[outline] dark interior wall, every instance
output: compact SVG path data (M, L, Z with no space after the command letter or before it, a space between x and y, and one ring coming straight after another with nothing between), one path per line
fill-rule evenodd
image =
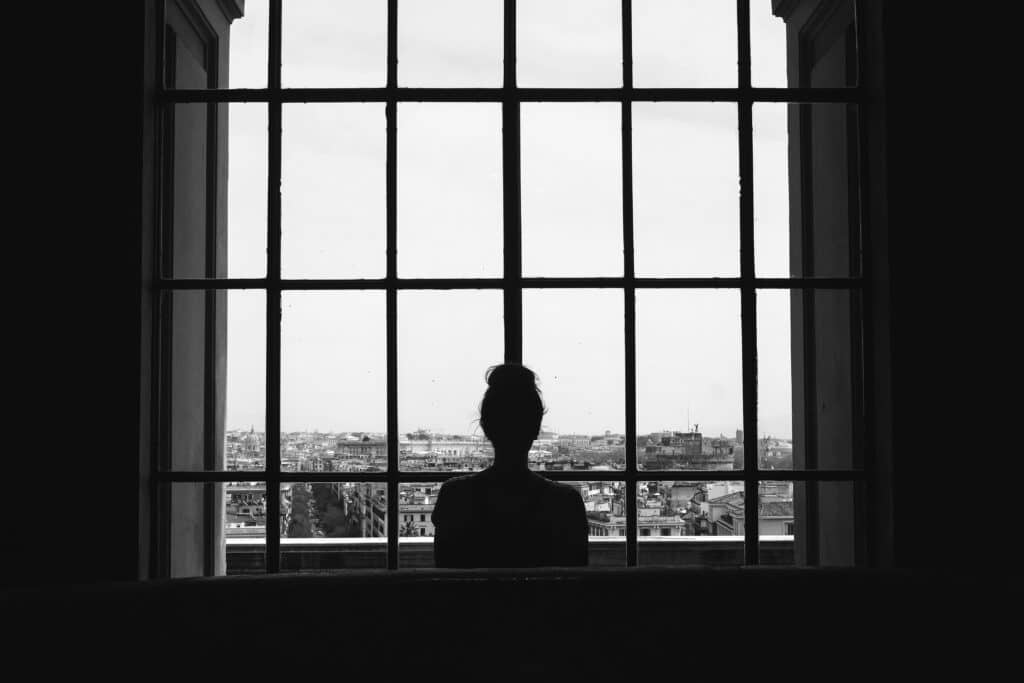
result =
M17 474L5 476L5 505L14 535L13 552L3 552L5 579L20 582L120 579L136 578L138 523L137 500L139 309L140 116L143 1L126 0L106 3L16 3L7 21L5 75L18 92L4 98L8 112L4 159L14 178L7 192L4 254L6 291L7 335L12 344L4 357L8 439L4 449Z
M140 154L143 2L30 4L8 23L26 28L15 32L12 82L25 95L6 99L16 122L8 124L9 168L15 169L6 236L8 330L13 349L7 354L8 456L15 465L6 482L8 521L16 540L3 566L9 582L128 579L137 576L137 480L139 357ZM1014 466L1013 423L1005 417L1016 400L996 391L1010 386L1016 289L1001 289L994 278L1009 271L998 257L1007 253L1018 217L1011 212L1014 196L998 163L1015 160L999 116L1010 95L982 88L1010 83L1001 80L1008 64L991 34L991 19L950 12L930 14L909 3L887 3L891 254L893 264L896 456L896 557L901 566L1004 561L1013 550L1014 499L1005 468ZM971 100L951 98L949 88L969 88ZM965 473L965 467L983 468L983 477ZM955 278L944 285L930 281L938 276Z
M1013 40L1002 34L996 14L963 5L926 7L920 3L887 2L886 7L889 120L890 224L894 312L893 318L896 461L896 559L902 565L1004 566L1019 554L1018 511L1021 497L1014 412L1018 409L1020 345L1013 328L1020 311L1016 296L1019 251L1008 248L1020 223L1016 165L1020 162L1018 145L1009 146L1010 131L1017 127L1012 110L1006 107Z

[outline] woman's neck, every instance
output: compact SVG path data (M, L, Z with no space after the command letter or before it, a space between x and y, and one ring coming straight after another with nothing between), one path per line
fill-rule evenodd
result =
M525 452L512 452L496 449L494 462L491 467L494 471L504 473L510 473L525 472L529 471L527 453Z

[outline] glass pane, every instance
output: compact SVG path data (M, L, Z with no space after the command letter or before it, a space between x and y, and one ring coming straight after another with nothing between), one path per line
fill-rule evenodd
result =
M795 534L794 507L794 481L762 481L759 485L759 509L758 514L759 530L760 563L767 565L792 565L794 561L794 538Z
M742 441L737 442L736 433L743 425L740 295L737 290L647 290L637 292L637 390L638 466L642 469L742 469Z
M517 80L520 87L622 87L622 55L621 2L617 0L518 0L517 5Z
M758 292L757 324L758 328L759 413L758 459L760 467L767 469L848 469L861 467L863 435L860 346L860 298L853 292L838 290L762 291Z
M365 278L384 277L386 270L386 135L384 103L346 103L342 104L285 104L283 112L282 167L282 271L285 278Z
M415 87L498 87L502 86L503 44L503 3L499 0L401 0L398 27L398 39L399 85Z
M227 276L234 278L260 278L266 275L267 215L267 177L268 137L267 104L254 104L233 103L220 105L228 108L227 247Z
M524 103L521 110L523 271L526 276L621 276L623 272L622 247L622 208L621 107L615 103Z
M853 104L793 104L757 103L753 108L755 255L757 275L763 277L855 277L860 271L860 226L857 109ZM797 168L791 166L791 149L801 152L808 176L802 184L797 182ZM803 131L798 138L790 139L788 130Z
M281 363L281 461L283 471L373 471L386 469L386 312L384 292L285 292L282 296Z
M335 570L381 568L386 567L386 483L322 482L289 482L281 484L281 566L283 571L299 573L327 573Z
M761 564L772 565L856 566L856 552L857 513L860 508L858 486L855 482L824 481L820 482L762 482L759 489L760 499L759 524Z
M812 104L798 107L803 131L808 131L808 138L801 141L805 148L805 163L810 163L810 182L806 184L811 196L802 200L802 208L811 214L804 219L806 226L798 244L790 252L794 254L791 271L805 277L843 277L857 275L860 271L860 215L857 189L859 180L857 141L857 109L855 105L837 104Z
M718 0L634 0L632 4L634 83L637 87L735 87L737 83L737 27L735 2Z
M399 381L398 405L400 434L403 440L400 461L402 469L423 471L460 469L477 470L489 465L494 453L478 425L480 401L486 388L486 369L503 361L503 301L501 291L468 291L404 291L399 293L398 361Z
M262 277L266 274L267 166L267 104L222 103L218 104L176 104L168 112L164 188L166 204L163 208L162 273L166 276L180 278L233 277ZM210 150L211 133L218 143ZM209 192L214 187L222 188L219 195Z
M541 434L531 458L531 468L542 469L624 470L625 466L624 385L623 293L619 290L525 290L524 295L523 361L536 373L546 409Z
M303 0L285 2L283 6L282 37L282 86L288 88L365 87L383 87L386 82L387 50L387 3L379 0Z
M488 103L401 103L398 109L398 267L400 277L499 277L502 272L502 186L501 105Z
M169 569L171 578L234 574L263 574L266 569L266 509L265 500L266 482L194 483L176 482L160 485L161 495L169 497Z
M583 482L563 482L567 485L577 489L583 499L589 526L588 553L588 566L626 566L625 502L626 484L620 481L585 481Z
M729 566L744 564L744 546L742 525L743 483L739 481L696 482L679 480L675 481L640 481L637 486L638 561L639 565L686 566Z
M268 0L245 0L243 16L231 22L229 29L229 48L228 77L221 87L242 88L263 88L267 87L269 21Z
M164 293L161 344L166 350L166 362L162 370L161 462L165 468L180 471L217 470L262 470L266 464L264 458L266 305L264 292L252 290L179 290Z
M441 487L441 482L400 483L399 490L399 568L431 568L435 566L433 551L434 526L432 520L432 514L438 493Z
M267 511L266 482L240 482L223 483L224 513L224 535L225 567L227 575L252 574L260 574L266 572L266 517ZM214 483L207 486L219 486Z
M633 108L633 141L635 264L636 274L642 276L735 277L739 275L739 193L737 115L735 105L719 103L634 103Z
M783 103L754 103L752 113L753 145L753 188L755 255L756 274L760 277L790 277L790 265L791 236L790 232L789 141L787 124L789 107L794 106Z
M793 305L799 305L799 293L786 290L760 290L757 295L758 415L758 466L762 469L793 469L793 400L792 345L791 310Z
M754 87L773 88L787 88L787 59L786 26L782 18L775 15L773 11L773 0L750 0L751 19L750 24L751 50L751 82Z

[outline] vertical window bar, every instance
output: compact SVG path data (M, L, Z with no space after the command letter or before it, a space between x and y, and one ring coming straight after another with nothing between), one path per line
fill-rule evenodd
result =
M155 358L159 360L151 397L153 404L153 432L150 475L152 535L150 573L154 577L168 577L170 573L170 546L172 509L170 505L169 484L162 484L154 474L167 469L170 432L169 394L167 387L171 376L169 368L171 357L170 351L171 307L166 304L167 294L155 288L152 294L156 316L153 321ZM169 137L173 128L174 104L166 103L162 98L157 102L158 126L155 137L158 142L157 186L155 195L159 199L156 211L157 229L153 259L153 272L162 277L170 271L163 266L170 251L165 245L173 204L170 184L173 177L173 147ZM173 36L166 20L166 2L158 2L156 35L157 39L156 80L158 91L162 94L170 85L174 60L168 58L166 51L174 48Z
M802 409L804 425L802 430L804 461L804 469L817 470L817 384L815 302L817 289L805 288L800 293L802 339L792 341L802 343L803 401ZM813 214L814 199L812 177L812 117L815 111L813 103L797 104L798 118L799 174L801 209L800 238L801 242L800 277L805 278L815 277ZM806 513L803 520L804 550L803 562L807 566L819 565L818 485L817 481L807 481L804 491L804 509ZM798 65L799 85L803 88L810 87L810 60L800 60Z
M738 82L740 94L738 105L739 136L741 295L744 427L744 463L745 537L744 548L745 564L756 565L759 561L759 490L757 475L757 372L756 305L753 214L753 163L750 16L749 0L737 0L738 42Z
M387 87L388 95L386 105L386 236L387 282L386 298L387 378L387 501L387 569L398 569L398 466L398 435L397 312L397 31L398 27L397 0L388 0L387 24Z
M505 363L522 363L522 281L521 224L520 106L515 97L516 83L516 47L517 33L515 0L504 0L504 99L502 107L503 212L504 303Z
M859 330L861 338L861 373L858 379L862 382L860 392L863 420L862 459L860 463L865 476L859 489L862 493L862 515L856 520L862 524L860 533L855 526L855 537L858 542L858 554L855 561L858 566L878 566L883 560L879 553L882 535L876 532L878 525L870 521L868 516L877 518L880 501L877 487L879 474L874 466L878 447L875 441L874 409L868 409L864 397L875 396L872 344L875 333L870 312L874 294L871 234L868 216L871 208L868 202L869 185L866 132L873 113L865 97L858 97L857 136L856 142L858 175L858 192L861 250L860 269L863 285L860 295ZM854 27L856 46L857 76L858 93L862 94L867 91L866 44L868 32L864 24L864 0L854 0Z
M281 79L282 0L270 0L268 83L270 98L268 105L268 246L266 303L267 307L266 427L265 440L267 479L266 569L268 573L280 572L280 446L281 432L280 428L281 306L281 160L282 126Z
M626 462L627 485L626 490L626 565L635 567L638 563L637 515L636 504L637 493L636 412L636 342L634 238L633 210L632 145L632 23L631 0L622 0L622 36L623 84L624 93L621 112L622 138L622 182L624 281L625 386Z
M203 429L204 451L204 469L208 472L218 468L215 457L217 449L217 391L216 376L218 292L213 288L204 291L204 340L205 344L204 365L204 414ZM212 279L217 277L217 241L218 225L217 220L218 188L218 115L220 107L231 105L211 102L206 105L206 164L205 258L204 277ZM204 575L213 576L216 572L218 550L213 522L217 517L215 484L210 483L203 486L204 530ZM208 54L207 88L214 89L218 88L218 42L213 41Z

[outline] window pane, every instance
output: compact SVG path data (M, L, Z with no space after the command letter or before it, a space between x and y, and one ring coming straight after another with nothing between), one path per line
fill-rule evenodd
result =
M757 296L758 420L758 467L764 469L793 469L793 398L791 307L799 304L799 293L787 290L761 290Z
M207 484L208 487L222 487L224 518L223 522L224 532L223 543L225 573L229 575L250 574L261 574L266 572L266 517L267 511L266 482L252 481L238 481L221 484Z
M794 514L794 481L762 481L759 485L759 527L760 563L767 565L792 565L794 561L794 540L796 526Z
M772 565L855 566L857 561L856 536L860 494L858 483L846 481L824 481L820 482L762 482L759 491L760 498L759 527L761 564Z
M624 387L623 293L619 290L525 290L524 295L523 361L536 373L546 409L541 436L550 440L546 446L543 441L534 448L539 452L551 448L550 455L535 453L530 466L536 469L564 469L621 470L625 468Z
M640 481L637 485L638 565L687 566L728 566L744 564L744 547L742 525L743 483L738 481L697 482L680 480L676 481Z
M385 568L386 564L386 483L322 482L281 483L281 566L283 571L298 573L327 573L341 569Z
M267 104L254 104L233 103L219 105L228 109L227 253L227 276L234 278L260 278L266 275L267 215L267 186L268 133Z
M808 212L803 233L793 240L797 243L791 251L795 256L790 269L803 277L841 277L857 275L860 271L860 215L858 197L857 109L855 105L837 104L812 104L798 107L800 128L807 136L799 141L804 149L804 160L810 164L810 181L802 191L809 191L810 197L799 196L801 209Z
M268 0L245 0L243 17L231 21L229 32L229 47L228 78L222 87L241 88L263 88L267 87L269 21Z
M789 141L787 124L789 105L782 103L754 103L752 117L753 139L753 194L756 273L760 277L787 277L791 276L790 261L791 240L789 207L790 197L789 158Z
M285 292L282 296L281 363L281 458L283 471L317 471L318 461L332 459L331 471L382 471L386 466L386 348L385 301L383 292Z
M651 290L637 292L637 388L638 466L648 469L694 469L709 470L742 468L742 461L736 451L735 433L743 424L741 329L739 292L734 290Z
M787 88L787 61L786 26L783 19L773 14L773 0L750 0L751 17L750 24L751 52L751 82L754 87L775 88Z
M623 272L622 247L621 107L614 103L552 103L536 104L524 103L521 108L523 271L526 276L621 276Z
M861 467L863 435L863 409L860 387L862 375L860 344L860 305L857 293L841 290L759 291L757 305L759 414L758 459L760 467L767 469L848 469Z
M169 577L176 578L232 574L261 574L266 572L266 506L265 502L266 482L250 481L219 483L191 483L177 482L161 485L161 495L166 496L170 509L169 530Z
M423 470L479 469L489 464L493 452L478 425L479 405L486 387L486 369L503 361L503 302L501 291L404 291L399 293L398 350L399 389L398 400L400 433L405 440L400 458L402 469Z
M737 37L736 2L717 0L634 0L632 7L634 83L637 87L735 87L737 83Z
M633 141L635 264L637 276L735 277L739 275L739 196L737 118L735 105L715 103L634 103L633 108Z
M165 350L165 364L161 371L161 463L164 468L182 471L215 470L264 470L265 359L265 294L261 291L233 290L180 290L165 293L162 298L161 344Z
M441 487L441 482L400 483L399 490L399 568L431 568L435 566L433 551L434 525L432 521L432 514L438 493Z
M235 277L262 277L266 274L267 124L267 104L220 103L216 104L175 104L168 110L164 179L164 198L161 247L162 275L178 278ZM211 148L211 134L217 143Z
M304 0L283 2L282 18L282 85L287 88L364 87L384 87L386 80L387 46L387 3L379 0Z
M856 105L838 104L793 104L757 103L753 108L755 247L756 271L760 277L851 277L860 273L860 225L858 147L858 114ZM792 152L800 154L803 169L791 165ZM798 137L790 139L790 130ZM797 176L804 174L802 183Z
M399 85L417 87L500 87L502 83L503 39L503 3L499 0L402 0L399 11L398 38Z
M285 278L372 278L385 276L386 208L386 150L384 105L380 103L356 103L352 104L285 104L283 114L282 167L282 270Z
M501 108L499 104L481 103L403 103L399 105L398 128L398 264L400 277L499 277L502 272Z
M621 2L617 0L518 0L517 5L517 83L522 87L622 87L621 18Z
M626 483L619 481L563 482L578 490L584 502L589 528L588 553L588 566L604 566L621 567L626 565L625 523L624 519Z

